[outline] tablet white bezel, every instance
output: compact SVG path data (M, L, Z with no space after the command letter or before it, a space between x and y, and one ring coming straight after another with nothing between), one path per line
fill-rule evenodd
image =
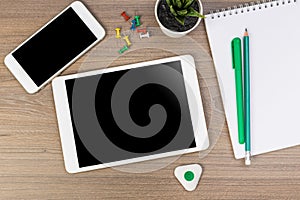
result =
M7 67L20 83L28 93L32 94L38 91L48 83L56 76L59 74L74 62L81 56L85 53L92 47L105 37L105 31L99 23L83 4L79 1L75 1L61 12L55 17L42 27L26 40L5 57L4 62ZM37 86L23 68L12 55L13 53L48 25L68 9L70 8L71 6L77 14L87 26L90 30L97 38L97 40L84 50L67 64L63 67L40 86Z
M60 77L55 78L52 83L53 88L53 92L57 115L60 134L66 170L70 173L74 173L91 170L121 165L154 159L183 154L194 152L207 149L209 145L209 141L203 109L202 101L193 57L189 55L181 56L146 62L140 63L117 67L109 68L88 72ZM141 157L108 163L79 168L79 167L71 119L65 83L66 80L99 74L108 73L122 70L148 66L158 64L171 62L173 61L181 61L183 74L185 81L185 86L193 127L196 147L183 150L179 150L170 152ZM197 103L196 108L190 105L191 98L197 98L192 101Z

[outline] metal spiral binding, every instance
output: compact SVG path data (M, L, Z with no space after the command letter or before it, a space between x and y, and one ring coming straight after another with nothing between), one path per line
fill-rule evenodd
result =
M295 3L299 0L257 0L259 1L247 3L243 4L235 5L231 7L223 8L221 10L217 10L213 11L211 10L209 15L211 19L225 17L228 15L233 15L242 14L248 12L275 7L282 5L291 4L291 3Z

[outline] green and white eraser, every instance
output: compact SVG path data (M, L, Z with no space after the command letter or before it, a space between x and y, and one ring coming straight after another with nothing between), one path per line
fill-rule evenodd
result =
M191 164L189 165L179 166L175 168L174 173L175 176L185 189L185 190L189 191L193 191L195 190L197 186L199 181L202 174L202 167L198 164Z

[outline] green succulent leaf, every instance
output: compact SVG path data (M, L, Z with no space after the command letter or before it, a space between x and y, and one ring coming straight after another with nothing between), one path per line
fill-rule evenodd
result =
M169 7L171 12L174 16L175 16L179 15L177 14L175 8L174 10L173 5L172 5Z
M172 1L171 3L172 0L166 0L167 3L169 7L172 5Z
M187 12L186 16L198 17L203 19L204 18L206 17L203 15L202 15L194 9L192 7L188 9L188 14Z
M175 0L175 4L177 8L182 8L182 4L183 5L181 1L182 0Z
M181 10L177 11L177 14L181 16L186 16L188 12L188 10L184 9L185 10Z
M186 0L186 2L183 8L186 9L190 7L194 2L196 0Z
M176 16L175 19L182 25L184 25L185 19L185 17L181 16Z

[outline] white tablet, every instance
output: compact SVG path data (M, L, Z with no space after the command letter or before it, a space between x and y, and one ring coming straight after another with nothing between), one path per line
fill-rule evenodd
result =
M197 77L194 60L192 56L187 55L140 63L54 78L52 84L66 170L72 173L120 165L187 153L199 151L208 148L209 142Z
M105 36L105 32L103 28L99 23L82 3L77 0L65 9L19 46L9 54L8 54L4 60L5 64L12 73L25 89L29 93L35 93L66 68L98 42Z

